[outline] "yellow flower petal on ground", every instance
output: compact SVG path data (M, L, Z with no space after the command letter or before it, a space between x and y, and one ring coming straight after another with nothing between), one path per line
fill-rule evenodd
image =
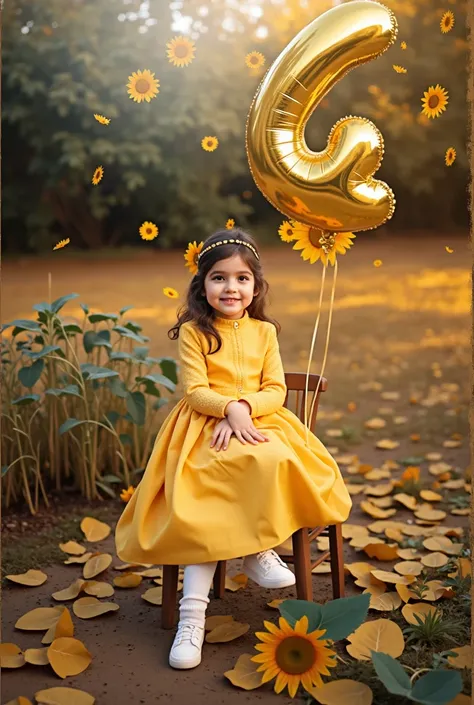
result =
M80 527L84 534L87 541L92 542L97 542L103 540L109 536L111 532L111 527L107 524L92 517L85 517L81 522Z
M417 625L418 623L414 615L419 615L422 620L426 619L426 617L429 613L434 614L436 611L436 607L427 604L422 602L417 603L404 605L401 611L403 616L409 624Z
M425 91L422 100L422 109L421 113L428 118L435 118L440 116L443 111L445 111L448 103L448 93L443 87L438 84L435 86L430 86L427 91Z
M454 162L457 156L456 151L453 147L449 147L446 151L445 156L445 162L446 166L451 166Z
M93 705L96 701L94 697L88 693L78 689L66 687L53 687L35 692L35 698L38 705ZM20 701L17 705L27 705L21 702Z
M148 70L139 70L128 77L129 82L127 85L129 97L134 101L140 103L144 101L150 102L159 92L159 80L154 78L155 74Z
M252 654L242 654L238 659L232 670L224 672L224 676L234 685L245 690L252 690L261 686L263 682L263 674L257 671L257 666L252 660Z
M363 623L357 630L346 638L351 643L345 647L349 654L358 660L367 661L371 660L371 651L386 653L394 658L398 658L403 652L405 645L404 637L400 628L397 624L387 619L379 619Z
M86 670L92 661L92 657L88 650L80 640L69 637L62 637L54 640L48 650L48 657L51 665L56 674L62 678L79 674Z
M154 239L158 236L159 230L157 226L153 222L146 221L139 227L139 234L143 240L150 241Z
M335 680L325 683L319 688L313 687L307 689L316 701L322 705L372 705L373 699L373 695L369 686L351 679Z
M13 582L26 586L32 587L36 587L41 585L45 583L48 577L43 571L34 569L29 569L26 573L18 574L11 574L6 576L6 578Z
M106 118L106 117L99 114L94 114L94 118L100 123L104 125L108 125L110 123L110 119Z
M174 299L179 297L179 293L174 289L170 287L167 287L163 288L163 294L169 298L170 298Z
M12 643L0 643L0 668L18 668L22 666L26 663L24 655L20 647Z
M219 143L217 137L213 136L207 136L202 139L201 143L202 149L209 152L213 152L218 147Z
M257 51L252 51L246 55L245 60L246 66L249 68L255 69L259 68L263 66L265 62L265 58L263 54Z
M440 28L442 33L445 34L451 30L454 27L455 21L454 15L452 11L446 11L443 15L440 22Z
M92 179L92 183L93 185L97 185L102 179L104 174L104 170L102 166L98 166L95 170Z
M184 36L180 35L175 37L169 42L166 44L167 50L167 57L170 63L178 67L184 67L190 64L195 57L195 45L193 41Z
M456 657L449 656L447 659L450 665L456 668L463 668L472 669L472 650L470 645L464 645L466 646L457 647L449 650L457 654Z

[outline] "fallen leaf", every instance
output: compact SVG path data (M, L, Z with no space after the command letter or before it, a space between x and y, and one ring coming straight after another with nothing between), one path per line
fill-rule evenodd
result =
M444 586L442 581L438 580L433 580L426 583L428 590L423 593L422 600L427 601L436 601L442 597L446 591L446 587Z
M341 528L343 537L345 539L350 539L357 535L363 534L367 536L369 532L366 526L356 525L348 523L343 523Z
M341 679L324 683L320 688L312 687L308 688L308 692L312 695L314 699L322 705L372 705L373 699L373 694L368 685L349 679Z
M329 562L322 562L317 566L312 569L312 574L327 574L331 573L331 566Z
M83 576L86 580L92 578L106 570L110 566L112 562L112 556L107 553L99 553L88 560L83 569Z
M95 701L95 697L84 691L78 689L67 687L53 687L51 688L42 690L35 692L35 699L39 705L94 705Z
M100 598L107 597L114 595L114 590L113 586L106 582L101 581L89 580L91 581L86 581L83 587L83 591L87 594Z
M49 665L48 651L48 647L44 647L42 648L32 648L26 649L24 653L25 661L31 664L36 665Z
M369 501L361 501L360 508L371 517L376 518L382 519L387 518L396 514L396 509L390 509L384 510L377 507Z
M235 579L227 575L226 574L225 581L225 589L234 592L241 589L245 587L245 583L236 581Z
M429 472L434 476L438 476L452 469L452 466L443 461L437 463L431 464L428 468Z
M426 619L426 615L433 614L437 611L435 607L422 602L417 603L404 605L401 611L403 616L407 622L414 625L419 625L414 615L416 614L420 616L421 620Z
M438 568L443 566L447 564L449 559L444 553L438 552L433 552L421 558L421 561L424 566L432 568Z
M111 532L111 526L92 517L85 517L81 522L80 527L84 534L87 541L92 542L97 542L103 540L109 536Z
M286 600L280 599L275 599L268 603L267 602L267 606L272 607L270 608L278 609L280 604Z
M423 564L417 561L403 561L394 565L394 570L401 575L409 575L416 576L420 575L423 570Z
M465 508L463 509L454 509L449 512L453 515L462 516L467 516L470 514L471 510L469 508Z
M405 523L393 520L383 520L379 521L373 522L367 528L374 533L383 533L386 529L390 528L391 529L402 530L406 525Z
M449 649L458 655L456 657L448 656L447 659L451 666L462 669L464 668L471 669L472 667L472 651L470 645L466 645L460 647Z
M75 541L70 541L66 543L59 543L59 548L64 552L68 554L75 555L81 555L85 553L87 549Z
M398 548L398 556L405 561L410 561L415 560L421 557L421 554L414 548L408 548L404 549Z
M377 449L388 450L393 450L399 447L400 443L399 442L388 439L382 439L377 442L375 446Z
M440 501L443 499L442 495L431 490L421 490L420 493L421 498L428 502L433 502Z
M392 561L398 557L397 551L398 547L397 544L371 543L364 547L364 551L366 552L369 557L374 558L381 561Z
M123 588L134 588L141 584L142 580L142 576L132 572L119 576L113 579L113 583L115 586Z
M86 581L80 578L79 578L66 588L60 591L56 592L52 594L52 598L59 601L74 599L77 597L82 590L84 585L86 584Z
M250 625L245 623L240 623L236 621L232 621L220 625L216 627L206 635L205 641L209 643L222 643L231 641L236 639L248 632Z
M370 501L379 508L386 509L392 506L393 506L393 499L390 495L385 497L379 497L381 498L372 497Z
M391 482L389 483L382 484L371 487L368 487L365 491L365 495L371 495L377 497L382 497L387 495L391 493L393 489L393 483Z
M205 631L211 631L218 626L222 624L228 623L233 621L233 617L230 615L218 615L214 616L206 617L205 624ZM279 601L282 602L283 600Z
M357 549L362 548L369 544L384 543L381 539L373 537L369 535L356 535L349 543L349 545Z
M163 587L154 587L147 590L141 595L142 599L143 599L152 604L157 605L162 605L162 597Z
M63 678L81 673L88 668L92 660L92 656L84 645L80 640L69 637L61 637L53 641L47 651L50 664L57 675Z
M371 430L376 430L381 429L386 427L386 421L381 418L375 417L370 419L365 422L365 427Z
M370 600L369 609L373 609L381 611L390 611L399 607L400 607L402 601L401 598L397 592L387 592L389 593L384 593L376 597L374 597Z
M378 580L387 583L402 584L409 585L415 580L414 576L407 575L403 576L399 574L393 573L389 571L377 570L372 570L371 575Z
M403 540L404 542L404 537L402 533L398 530L397 529L393 529L389 527L389 528L385 529L385 534L387 538L396 541L400 544Z
M406 416L395 416L393 419L394 424L397 425L401 425L408 422L408 417Z
M345 564L344 567L353 577L358 578L376 568L372 565L366 562L353 562L355 563Z
M400 596L403 602L407 602L411 599L415 600L420 598L406 585L400 584L396 584L395 587L397 592Z
M453 448L457 448L461 446L461 441L455 440L447 440L443 441L443 447L452 449Z
M360 494L366 489L367 485L358 485L347 483L345 485L347 490L351 496L357 495Z
M420 519L430 521L439 521L443 520L446 516L446 512L439 510L429 509L423 508L414 512L415 516Z
M13 700L9 701L6 705L32 705L31 701L27 698L24 696L19 695L21 696L19 696Z
M63 562L65 564L63 565L76 564L83 564L87 562L94 554L93 552L88 552L80 556L73 556Z
M363 594L370 594L374 597L377 597L383 594L386 590L386 586L382 584L378 585L379 584L370 584L363 590Z
M47 575L40 570L30 569L26 573L18 574L14 574L6 575L6 578L14 582L25 586L34 587L41 585L47 580Z
M12 643L0 643L0 668L18 668L24 665L26 661L23 653L20 647Z
M15 624L15 627L19 629L30 630L37 630L42 631L56 624L64 608L59 606L50 608L44 607L36 608L26 613L19 618Z
M396 401L400 399L400 393L397 391L389 392L391 391L386 391L381 393L381 398L388 401Z
M398 493L394 495L393 499L412 511L417 505L416 498L410 495L403 493Z
M147 577L157 579L163 579L163 569L161 568L150 568L140 571L131 571L135 574L143 577Z
M372 481L378 481L383 479L387 479L391 477L391 474L389 470L383 469L374 468L374 469L370 471L365 474L365 479Z
M432 462L441 460L442 456L442 454L438 452L430 452L426 454L425 455L425 459Z
M440 551L449 555L455 555L459 554L462 549L462 544L458 543L453 543L448 537L444 536L435 536L427 538L423 541L423 545L427 550L434 551Z
M366 589L372 585L381 588L382 592L386 592L386 587L384 583L380 581L373 576L368 572L362 575L355 580L355 584L359 587Z
M253 655L247 654L241 654L233 668L234 669L224 672L224 676L234 685L245 690L254 690L262 685L263 671L257 672L259 664L251 660Z
M346 638L351 643L345 647L349 653L354 659L367 661L371 660L371 651L380 652L388 654L397 659L403 652L405 644L404 638L401 629L396 623L386 619L379 619L363 623L357 630Z
M89 619L110 612L119 610L119 605L111 602L102 602L95 597L91 596L80 598L73 603L72 608L75 615L82 619Z

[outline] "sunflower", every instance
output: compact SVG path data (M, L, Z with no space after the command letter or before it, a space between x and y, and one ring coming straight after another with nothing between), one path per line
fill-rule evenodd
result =
M406 42L404 41L402 41L400 45L400 46L402 50L406 50L407 46Z
M440 28L442 33L446 33L450 31L454 26L455 21L453 11L448 11L443 14L440 23Z
M393 68L397 73L401 74L405 74L407 73L407 69L399 65L395 65L394 63Z
M70 243L70 239L69 238L59 241L53 248L53 250L61 249Z
M382 266L383 262L381 261L383 260L377 259L373 261L373 265L377 268L381 266Z
M134 493L135 489L133 486L129 486L127 489L123 489L121 492L120 497L124 502L128 502Z
M206 151L211 152L215 150L218 146L219 143L217 138L214 136L207 136L202 139L201 144L202 148Z
M169 298L178 298L179 296L178 292L174 289L170 287L166 287L164 288L163 289L163 294Z
M104 125L108 125L110 123L110 119L109 119L104 116L98 114L94 114L94 118L100 123Z
M188 243L188 247L184 255L186 262L185 267L186 265L194 276L198 270L198 256L202 249L204 244L202 240L198 246L195 240L193 243Z
M95 170L92 179L92 183L93 185L97 185L101 180L102 179L104 174L104 170L102 166L98 166Z
M283 242L289 242L294 241L297 237L294 226L293 222L287 221L283 221L279 228L278 233L280 237Z
M168 50L167 55L169 62L178 67L181 67L189 65L195 57L195 46L193 42L184 36L176 36L166 46Z
M264 625L269 632L257 632L256 635L263 643L256 644L255 649L261 653L250 658L254 662L262 664L258 667L257 672L263 671L262 683L266 683L276 677L274 691L279 694L287 685L290 697L294 697L300 684L310 693L313 686L320 687L324 684L320 675L330 675L328 668L336 667L335 652L327 647L328 641L320 638L327 630L317 630L307 633L308 627L308 618L304 615L292 628L282 616L279 620L279 627L265 620Z
M226 229L230 229L229 230L233 229L235 225L235 221L232 219L228 219L225 225Z
M439 116L442 112L446 110L446 106L448 102L448 94L446 90L437 83L436 87L430 86L426 92L425 90L422 100L423 107L421 112L429 118L434 118Z
M138 70L137 72L133 72L131 76L128 77L129 82L127 85L129 97L139 103L145 100L148 102L159 93L159 80L154 78L155 74L147 70L142 71Z
M445 162L446 166L451 166L454 162L456 158L456 151L453 147L449 147L446 151L445 156Z
M145 221L139 229L140 236L144 240L150 241L156 238L158 234L159 230L157 226L153 222Z
M265 62L265 57L261 52L253 51L247 54L245 58L245 62L247 67L253 69L257 69L263 66Z
M356 236L352 233L335 233L329 234L318 228L293 221L295 229L295 244L292 249L302 250L301 256L305 260L309 260L311 264L315 263L320 258L325 267L329 263L334 266L337 253L344 254L353 244L351 239ZM323 249L323 245L327 247L327 252Z

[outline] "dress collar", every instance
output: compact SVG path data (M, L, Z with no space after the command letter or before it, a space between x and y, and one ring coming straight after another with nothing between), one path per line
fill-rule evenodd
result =
M216 314L213 322L216 327L221 329L240 328L248 324L250 318L247 310L244 310L243 316L239 319L234 320L225 318L220 316Z

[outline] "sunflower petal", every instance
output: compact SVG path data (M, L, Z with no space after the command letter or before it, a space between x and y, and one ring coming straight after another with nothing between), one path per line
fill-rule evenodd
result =
M262 684L266 683L270 681L276 677L280 671L280 669L276 666L272 668L268 668L265 672L262 677Z
M279 693L287 686L288 682L288 676L285 672L280 671L276 679L274 689L276 693Z
M288 689L290 697L294 697L295 696L299 686L300 682L300 677L298 676L290 676L289 678Z
M268 621L264 620L264 625L267 630L271 633L279 636L281 635L281 631L277 626L272 623Z
M309 624L308 616L304 615L296 622L294 630L296 634L305 634L306 636Z

